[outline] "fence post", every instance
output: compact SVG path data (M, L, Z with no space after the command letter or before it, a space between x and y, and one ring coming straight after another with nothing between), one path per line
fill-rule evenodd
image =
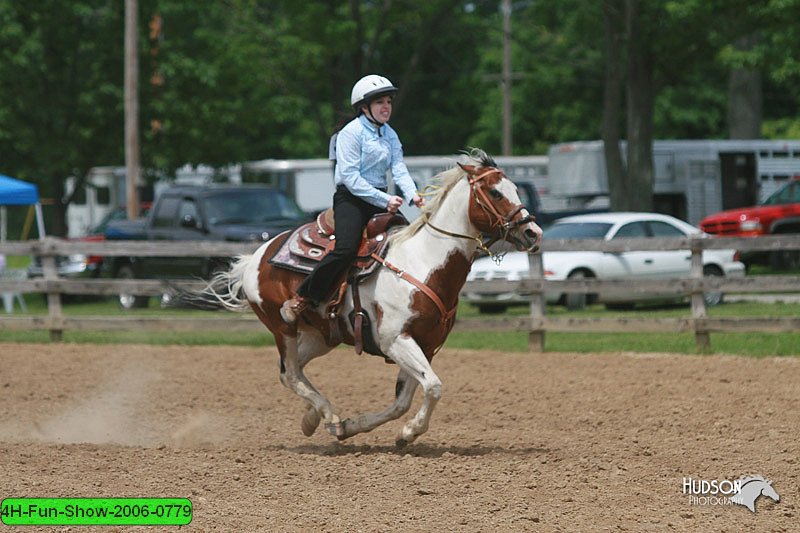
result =
M51 324L61 324L63 318L60 293L53 291L47 291L48 312ZM58 280L58 273L56 263L56 255L51 251L44 250L46 255L42 255L43 276L46 282ZM51 341L60 342L63 337L63 329L52 326L50 330L50 337ZM45 242L45 248L52 248L50 237Z
M528 343L529 351L539 353L544 352L545 334L543 327L543 321L545 313L545 299L543 287L544 276L542 258L541 252L528 255L530 278L540 282L540 289L534 289L531 296L530 311L530 326Z
M709 333L705 328L705 321L707 314L703 290L697 288L696 283L691 294L691 305L696 344L699 349L704 351L710 349L710 337ZM691 241L691 269L690 278L693 280L703 280L703 263L702 256L703 250L700 238L693 237Z

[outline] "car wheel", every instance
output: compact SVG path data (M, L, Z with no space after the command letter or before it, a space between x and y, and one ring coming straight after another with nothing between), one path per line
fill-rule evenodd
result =
M507 306L503 305L493 304L484 304L478 306L479 312L483 314L497 314L505 312Z
M149 301L149 296L141 296L125 293L120 293L118 296L118 302L120 307L124 310L130 310L140 308L147 308ZM130 265L122 265L118 270L116 276L117 279L135 279L135 275L133 269Z
M565 305L568 310L582 310L586 308L589 297L586 293L567 293L565 296ZM569 274L567 278L569 280L580 280L589 277L585 271L576 271Z
M173 295L170 293L162 293L160 297L160 307L163 308L169 308L173 299Z
M722 303L724 296L722 292L706 292L703 296L706 307L712 307ZM715 266L709 265L704 267L703 272L704 276L710 277L714 276L721 277L724 275L720 269Z

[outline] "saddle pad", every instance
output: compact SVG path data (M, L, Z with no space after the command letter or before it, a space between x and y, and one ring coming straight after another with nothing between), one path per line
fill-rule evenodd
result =
M327 252L326 248L329 238L319 235L313 222L300 227L291 233L268 262L272 265L304 274L310 273ZM398 226L389 229L387 234L362 244L359 255L354 262L354 273L356 280L361 281L376 271L380 265L371 256L372 252L384 258L388 250L386 245L390 234L402 228Z
M309 274L325 255L325 239L317 233L316 224L312 222L299 227L290 234L268 262L272 265L305 274Z

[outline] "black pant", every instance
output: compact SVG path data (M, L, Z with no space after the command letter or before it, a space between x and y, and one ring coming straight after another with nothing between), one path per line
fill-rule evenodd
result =
M324 301L332 291L333 286L350 267L356 257L364 228L371 217L386 210L373 205L355 196L345 187L341 185L336 188L333 200L335 231L335 242L334 249L326 256L320 262L299 287L297 292L299 296L307 297L316 305Z

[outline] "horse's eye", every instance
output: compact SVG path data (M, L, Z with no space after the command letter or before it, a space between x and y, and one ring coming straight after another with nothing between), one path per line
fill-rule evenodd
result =
M503 198L503 197L502 193L495 189L491 189L490 191L490 195L495 199L499 199Z

